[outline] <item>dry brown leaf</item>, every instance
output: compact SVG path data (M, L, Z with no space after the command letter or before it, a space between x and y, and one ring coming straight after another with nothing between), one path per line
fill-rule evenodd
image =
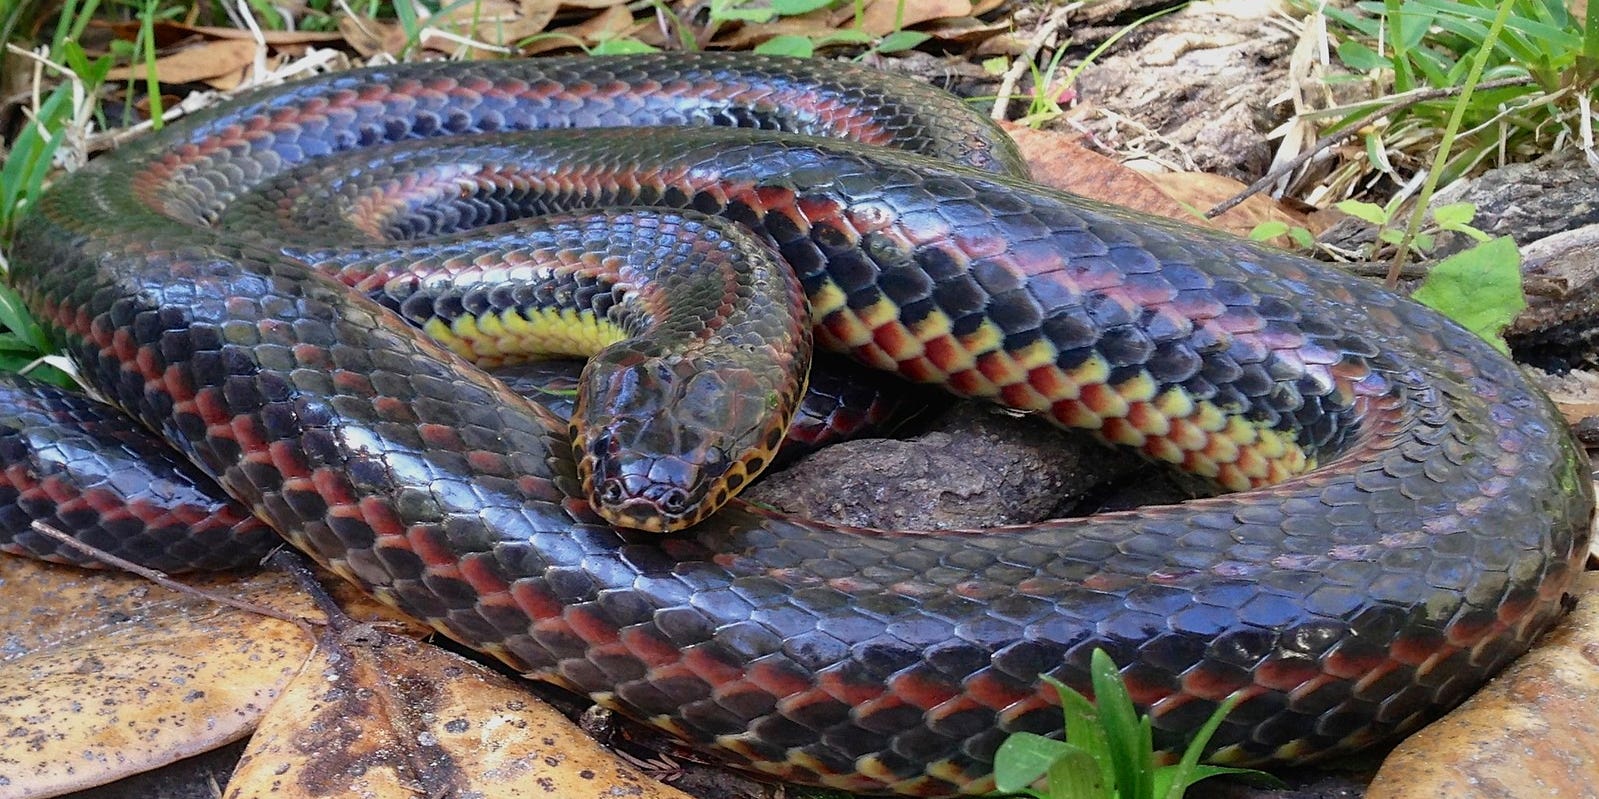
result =
M974 17L952 17L931 22L916 29L938 40L972 46L1010 29L1009 21L1000 21L988 23Z
M1073 137L1051 131L1041 131L1007 123L1006 129L1019 146L1037 182L1086 197L1157 215L1197 224L1202 223L1194 214L1172 199L1144 174L1127 168L1115 161L1078 145Z
M167 84L191 83L224 76L248 66L254 61L259 45L252 40L234 39L214 39L185 48L155 60L155 73L160 82ZM144 78L148 72L143 64L113 68L107 75L108 80L124 80L130 77Z
M931 20L955 17L973 16L972 0L869 0L861 17L861 27L870 34L881 36Z
M530 55L545 51L572 47L574 38L586 45L595 44L602 40L630 35L642 24L635 21L625 5L614 5L578 24L549 31L550 36L533 41L521 49L524 54Z
M339 30L346 43L365 59L381 53L397 54L403 51L408 40L407 34L399 25L386 23L370 18L347 15L339 18Z
M310 655L312 640L296 625L158 587L139 577L38 563L18 557L0 556L0 580L5 597L0 623L0 727L11 741L28 741L28 745L0 745L0 799L48 796L101 784L187 757L243 737ZM247 598L297 616L318 617L315 607L281 575L263 574L247 581L233 575L189 581L193 585Z
M1456 710L1401 743L1384 762L1367 792L1368 799L1491 799L1599 796L1593 765L1599 762L1599 724L1591 710L1599 701L1599 573L1581 574L1573 590L1577 597L1576 608L1566 620L1535 647Z
M228 787L226 799L381 799L394 796L469 796L491 799L525 797L636 797L640 799L689 799L687 795L657 782L613 755L514 681L447 652L361 626L325 638L316 656L274 705L250 743Z
M1212 207L1235 196L1248 187L1240 182L1220 175L1184 172L1147 175L1153 182L1175 200L1201 215ZM1292 227L1301 227L1315 232L1307 215L1294 212L1264 194L1255 194L1225 213L1211 220L1212 225L1241 236L1247 236L1259 224L1270 221L1279 221ZM1283 236L1278 246L1293 246L1292 241Z
M818 40L836 32L838 28L823 15L812 14L778 19L765 24L747 24L721 27L711 41L719 48L738 50L750 48L779 35L796 35Z

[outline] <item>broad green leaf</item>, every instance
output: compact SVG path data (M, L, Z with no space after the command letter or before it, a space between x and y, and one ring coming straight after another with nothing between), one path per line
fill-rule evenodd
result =
M1467 202L1443 204L1432 209L1432 214L1435 221L1439 226L1448 229L1469 225L1474 218L1476 211L1474 204Z
M1104 779L1093 757L1087 753L1079 750L1065 752L1048 769L1048 790L1046 795L1054 799L1115 799L1116 795Z
M892 53L911 49L925 42L931 38L930 34L917 31L898 30L884 36L875 49L880 53Z
M1023 790L1047 774L1054 763L1069 752L1081 750L1070 744L1028 732L1019 732L1010 734L995 753L994 770L996 789L1004 793L1013 793Z
M24 305L20 297L8 286L0 283L0 327L10 331L20 340L25 342L37 352L43 354L54 350L49 338Z
M1338 45L1337 51L1341 60L1350 68L1359 71L1368 71L1381 68L1387 68L1391 66L1391 59L1381 55L1363 43L1355 40L1346 40Z
M771 7L778 15L789 16L800 15L830 6L835 0L772 0Z
M1144 799L1138 787L1141 782L1147 784L1149 774L1139 774L1136 768L1141 759L1137 750L1142 739L1137 713L1114 661L1102 650L1096 649L1091 656L1090 675L1095 697L1095 704L1112 756L1115 786L1120 799Z
M611 55L645 53L656 52L660 49L631 37L619 37L600 41L589 50L591 55Z
M1055 689L1061 702L1067 741L1089 753L1098 765L1102 781L1107 785L1113 785L1115 777L1114 758L1094 704L1079 692L1052 677L1045 675L1042 680Z
M1341 211L1371 224L1380 225L1386 224L1388 220L1388 213L1380 206L1367 202L1352 200L1346 200L1336 203L1334 207Z
M1279 220L1268 220L1258 224L1249 231L1248 238L1253 241L1264 242L1288 232L1289 227L1286 223Z
M1521 286L1520 257L1514 241L1506 237L1497 237L1450 257L1435 265L1413 294L1414 299L1435 309L1476 333L1502 352L1509 353L1501 335L1502 331L1526 305Z
M807 58L813 56L815 49L815 42L808 37L796 35L778 35L755 47L754 52L758 54Z

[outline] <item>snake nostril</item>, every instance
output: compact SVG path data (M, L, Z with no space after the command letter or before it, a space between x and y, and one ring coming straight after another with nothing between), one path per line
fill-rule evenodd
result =
M624 497L624 491L620 479L612 478L604 481L599 492L599 498L602 503L609 504L615 504L621 502Z
M689 508L690 502L688 493L681 489L671 489L663 494L659 501L659 507L666 512L675 515L684 514Z

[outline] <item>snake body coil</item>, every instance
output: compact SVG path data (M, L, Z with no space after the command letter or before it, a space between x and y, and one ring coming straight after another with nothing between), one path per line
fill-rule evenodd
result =
M1016 159L980 125L916 107L929 92L843 68L750 58L659 56L634 59L414 65L326 77L256 95L170 128L60 181L18 233L13 281L98 389L175 446L289 540L358 585L473 647L670 731L730 763L791 780L865 791L936 795L988 790L993 751L1010 731L1058 731L1061 719L1040 673L1083 687L1094 647L1120 662L1134 698L1153 715L1157 744L1175 748L1227 696L1243 699L1213 739L1213 756L1229 761L1298 760L1367 745L1453 705L1553 623L1587 537L1594 502L1584 460L1550 403L1486 343L1427 309L1304 259L1076 198L1011 177ZM581 499L564 426L362 296L290 255L325 261L351 235L407 237L546 213L633 204L693 209L743 224L785 256L808 294L818 342L910 376L1074 424L1244 491L1176 505L992 531L933 535L841 529L734 503L686 533L655 537L603 525ZM988 171L857 143L831 143L785 133L714 129L514 133L548 125L639 123L709 122L850 133L873 144L936 139ZM313 210L329 196L370 215L322 224ZM863 97L884 112L858 125L849 104ZM385 274L345 276L370 288Z

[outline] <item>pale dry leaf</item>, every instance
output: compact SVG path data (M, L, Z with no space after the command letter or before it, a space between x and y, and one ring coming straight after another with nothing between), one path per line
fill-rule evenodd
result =
M28 744L0 746L0 799L43 797L102 784L203 752L244 736L309 655L313 641L295 624L231 608L154 585L139 577L38 563L20 557L0 556L0 588L5 600L0 610L0 726L9 740ZM263 574L247 581L235 576L190 580L190 584L257 601L292 615L316 617L315 608L281 575Z
M1148 178L1175 200L1200 214L1212 207L1232 198L1247 188L1245 184L1224 176L1205 173L1182 172L1149 174ZM1254 194L1230 210L1211 220L1212 225L1241 236L1246 236L1260 224L1274 221L1316 232L1309 217L1286 207L1264 194ZM1286 247L1293 246L1292 240L1283 235L1274 244Z
M1007 123L1006 130L1015 139L1032 171L1034 181L1090 198L1157 215L1193 223L1202 223L1193 213L1172 199L1145 175L1077 144L1074 137L1052 131L1041 131Z
M191 83L224 76L247 66L253 62L259 45L252 40L236 39L215 39L195 44L154 60L155 75L161 83L170 84ZM141 79L146 77L148 68L142 63L131 66L112 68L107 75L108 80L125 80L131 77Z
M530 55L545 51L572 47L575 40L587 45L592 45L606 39L622 37L632 34L642 23L637 22L625 6L615 5L575 25L549 30L549 36L532 41L521 49L524 54Z
M881 36L925 22L937 19L971 16L973 12L972 0L869 0L861 17L861 28L871 34Z
M396 55L403 51L409 38L401 26L384 22L370 18L346 15L339 18L338 26L340 32L347 44L363 58L370 58L380 53Z
M249 745L227 789L226 799L382 799L400 796L471 796L486 799L545 797L688 799L687 795L653 780L597 743L559 713L536 699L515 681L445 651L369 628L357 627L326 639L315 657L273 707Z

